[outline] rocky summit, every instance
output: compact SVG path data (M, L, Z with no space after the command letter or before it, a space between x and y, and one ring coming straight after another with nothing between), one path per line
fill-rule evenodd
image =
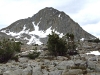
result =
M37 13L31 17L25 19L21 19L13 23L7 27L0 30L0 37L5 37L6 34L6 37L10 37L9 36L16 39L17 40L22 41L27 44L39 44L46 43L47 41L47 35L48 35L52 32L50 31L54 31L62 37L63 36L67 33L73 33L75 35L75 39L78 40L82 38L91 39L91 38L95 38L95 37L84 30L83 30L81 26L80 28L80 25L71 19L67 14L63 12L58 10L51 7L47 7L41 10Z

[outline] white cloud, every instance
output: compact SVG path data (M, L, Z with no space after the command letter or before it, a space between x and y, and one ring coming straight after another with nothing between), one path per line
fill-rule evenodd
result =
M71 15L73 19L79 23L81 25L90 24L88 23L93 23L94 21L94 23L98 21L100 18L100 14L99 16L100 11L99 6L100 8L100 0L95 0L97 1L92 0L88 0L87 3L82 10L80 10L77 14L73 14Z
M100 25L100 22L96 23L98 24L88 24L81 27L88 32L93 34L93 35L98 37L99 39L100 37L100 27L99 29Z
M100 4L100 0L87 0L87 1L83 7L83 8L78 11L78 12L74 14L75 13L69 13L69 14L74 20L75 21L79 23L82 27L83 29L92 34L95 36L100 38L100 28L99 30L100 24L100 8L99 10Z

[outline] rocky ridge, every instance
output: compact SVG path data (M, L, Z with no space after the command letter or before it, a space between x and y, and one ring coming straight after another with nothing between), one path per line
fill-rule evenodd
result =
M39 44L46 43L47 41L47 35L51 33L51 31L55 31L57 33L61 36L63 36L67 33L73 33L75 35L75 39L78 40L82 39L80 38L92 39L90 38L95 38L95 37L82 29L79 24L73 21L68 15L63 12L58 10L51 7L47 7L41 10L37 13L31 17L24 19L19 20L13 23L7 27L0 30L1 32L13 37L13 38L17 38L15 39L22 41L27 44Z

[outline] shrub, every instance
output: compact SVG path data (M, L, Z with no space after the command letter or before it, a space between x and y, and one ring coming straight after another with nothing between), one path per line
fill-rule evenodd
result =
M34 50L37 50L37 47L35 47Z
M15 52L19 49L20 52L20 46L19 45L21 44L16 44L16 42L14 41L9 40L11 39L2 39L4 40L0 41L0 63L6 62L14 56Z
M29 52L28 56L30 59L34 59L38 57L40 54L40 52L33 52L32 54L30 53Z
M20 52L21 48L21 44L23 43L20 42L12 42L13 44L14 49L16 52Z
M10 59L17 61L15 62L18 62L18 55L14 56Z
M72 34L67 33L65 36L67 41L67 47L68 51L67 49L67 54L71 55L75 55L78 54L77 49L76 51L77 44L76 44L74 39L74 35Z
M47 44L49 52L53 55L56 56L62 56L66 55L67 50L66 47L66 41L65 41L61 38L59 38L59 34L58 36L55 32L52 32L51 36L49 33L48 38L49 36Z
M90 42L99 43L100 41L100 39L98 38L94 39L91 39L87 41Z
M48 38L47 46L50 53L55 56L65 56L67 52L68 53L70 54L70 53L74 55L75 54L76 54L78 53L74 51L76 51L76 45L74 41L74 35L72 34L67 33L65 36L65 38L60 38L59 35L54 32L52 32L51 36L49 33Z
M41 69L45 69L46 66L45 65L41 65Z

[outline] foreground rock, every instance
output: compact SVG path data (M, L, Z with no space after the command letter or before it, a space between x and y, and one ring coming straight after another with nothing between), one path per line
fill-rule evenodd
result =
M74 60L70 59L72 60L61 60L55 59L53 60L40 58L33 60L28 59L23 57L22 59L21 57L19 62L11 61L5 64L0 64L0 74L3 75L81 75L85 74L88 75L92 75L93 72L97 74L97 75L100 74L99 71L100 73L100 64L96 61L88 61L87 63L84 61L80 59L76 60L72 59ZM84 66L84 65L88 65L86 66ZM82 63L83 65L82 67Z
M41 51L41 53L39 57L33 60L30 59L26 57L29 53L33 52L32 50L24 52L17 54L20 56L18 62L16 62L12 60L5 64L0 64L0 75L100 75L100 58L99 54L98 56L96 56L92 54L88 55L86 53L93 47L88 46L87 48L85 44L83 48L82 46L83 49L79 50L80 54L78 55L63 57L65 56L58 56L56 57L48 56L48 51ZM87 50L84 50L85 49Z

